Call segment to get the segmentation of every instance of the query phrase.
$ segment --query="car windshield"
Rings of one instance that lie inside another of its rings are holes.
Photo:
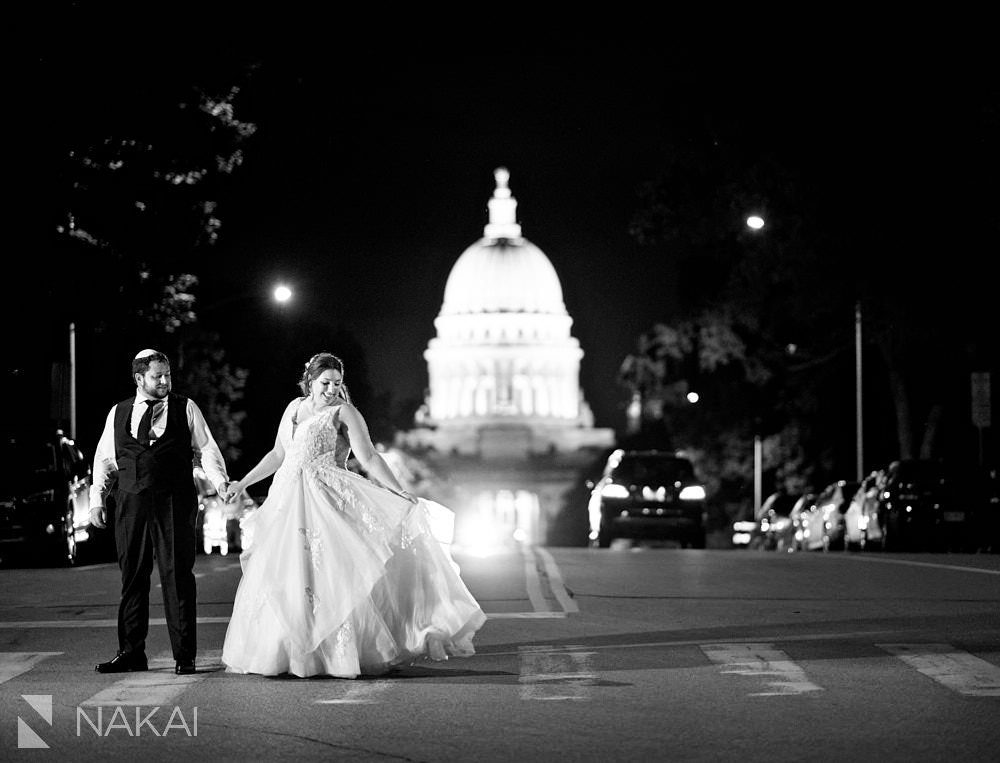
[[[666,485],[678,482],[689,482],[694,480],[693,468],[690,462],[680,458],[656,456],[634,456],[624,458],[614,470],[612,476],[615,482],[634,484]]]
[[[53,449],[50,444],[27,439],[4,439],[0,445],[0,494],[12,495],[43,488],[56,472],[56,463]]]

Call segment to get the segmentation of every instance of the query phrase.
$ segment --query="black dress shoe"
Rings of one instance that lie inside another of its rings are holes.
[[[178,661],[175,666],[175,673],[178,675],[188,675],[196,673],[195,665],[193,661]]]
[[[148,670],[148,666],[147,659],[144,653],[132,653],[120,651],[110,660],[96,665],[95,670],[99,673],[116,673],[140,671],[144,671]]]

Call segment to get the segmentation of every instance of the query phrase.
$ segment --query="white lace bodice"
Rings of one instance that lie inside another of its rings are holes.
[[[298,408],[293,408],[291,415],[285,417],[280,426],[278,435],[285,451],[285,457],[275,476],[275,482],[296,478],[304,468],[319,460],[345,470],[350,452],[350,444],[341,424],[340,417],[341,405],[326,407],[304,421],[297,421]]]

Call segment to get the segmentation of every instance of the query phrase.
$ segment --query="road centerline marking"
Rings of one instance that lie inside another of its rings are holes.
[[[579,606],[575,600],[569,596],[557,564],[551,554],[546,549],[536,546],[533,550],[542,558],[550,589],[565,613],[579,612]]]
[[[551,608],[548,604],[542,590],[541,582],[536,563],[535,557],[531,550],[525,546],[521,546],[521,553],[523,558],[526,581],[526,587],[529,599],[535,612],[550,612]]]

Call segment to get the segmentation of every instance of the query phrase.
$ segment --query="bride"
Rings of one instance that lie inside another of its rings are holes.
[[[441,506],[406,493],[372,443],[364,418],[349,400],[341,359],[323,352],[309,359],[299,384],[304,396],[291,401],[282,415],[273,449],[240,480],[229,485],[227,501],[262,479],[275,475],[266,501],[244,521],[245,537],[251,538],[240,558],[243,571],[221,657],[228,671],[266,675],[293,674],[297,676],[329,675],[348,678],[384,673],[392,667],[423,656],[438,660],[474,654],[472,638],[487,618],[459,576],[447,552],[431,533],[429,513]],[[352,450],[373,481],[346,469],[346,461]]]

